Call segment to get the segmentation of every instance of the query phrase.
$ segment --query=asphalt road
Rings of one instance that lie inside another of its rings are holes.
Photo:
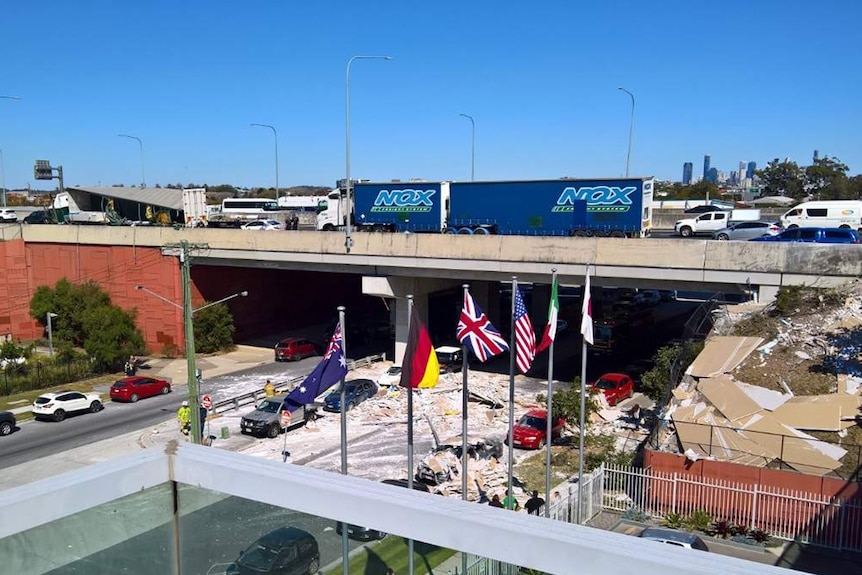
[[[19,429],[0,440],[0,470],[28,461],[45,457],[87,444],[149,427],[174,417],[177,409],[185,397],[186,386],[175,386],[171,394],[144,399],[136,403],[114,403],[108,399],[106,389],[103,394],[105,410],[94,414],[90,413],[67,417],[63,422],[43,421],[24,421],[19,424]],[[265,364],[248,370],[206,380],[201,389],[202,393],[209,393],[216,400],[236,394],[226,390],[239,379],[247,378],[260,381],[260,388],[267,378],[284,379],[309,373],[321,358],[311,357],[298,362]]]

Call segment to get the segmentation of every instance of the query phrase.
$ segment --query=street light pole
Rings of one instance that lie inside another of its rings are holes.
[[[475,122],[473,117],[467,114],[461,113],[458,115],[466,118],[470,120],[471,124],[471,181],[474,181],[475,177]]]
[[[53,339],[52,332],[52,318],[57,317],[59,315],[48,311],[47,316],[47,326],[49,349],[49,355],[52,356],[54,355]]]
[[[620,86],[617,89],[624,92],[630,96],[632,105],[631,107],[630,128],[628,142],[627,154],[626,167],[626,177],[629,177],[630,160],[632,144],[633,128],[634,118],[635,104],[635,100],[634,96],[631,92]]]
[[[143,146],[142,141],[139,137],[123,134],[118,134],[118,137],[122,137],[135,140],[138,142],[140,151],[140,156],[142,177],[141,186],[142,189],[146,187],[145,180],[144,159]]]
[[[5,168],[3,164],[3,157],[2,150],[0,150],[0,174],[2,174],[2,207],[5,208],[7,207],[7,192],[5,178]],[[0,99],[20,100],[21,98],[17,96],[0,95]]]
[[[256,123],[251,123],[250,126],[263,127],[271,129],[273,131],[275,143],[275,184],[276,202],[279,198],[279,168],[278,145],[278,138],[276,128],[272,125]]]
[[[351,193],[352,187],[350,171],[350,106],[350,90],[349,86],[351,65],[355,60],[364,59],[373,59],[392,60],[392,56],[374,56],[360,55],[351,57],[348,61],[346,68],[346,126],[345,133],[346,155],[346,193],[345,208],[346,212],[345,216],[345,244],[346,252],[349,253],[352,247],[353,242],[351,234]]]

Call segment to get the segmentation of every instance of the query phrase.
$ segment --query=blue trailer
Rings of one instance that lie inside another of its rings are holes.
[[[591,180],[566,179],[531,181],[356,183],[353,188],[354,222],[357,230],[387,232],[521,235],[555,236],[642,237],[649,234],[651,227],[653,178],[630,178],[625,179]],[[326,214],[320,214],[318,224]]]
[[[372,231],[442,233],[446,226],[446,209],[449,199],[449,182],[371,183],[355,183],[353,188],[354,220],[357,230]]]
[[[649,234],[651,227],[651,209],[653,181],[650,177],[613,180],[580,180],[570,179],[530,181],[468,182],[450,184],[450,206],[446,232],[468,234],[597,236],[602,237],[642,237]]]

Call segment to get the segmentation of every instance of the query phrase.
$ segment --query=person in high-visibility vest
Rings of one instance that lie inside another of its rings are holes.
[[[268,379],[264,387],[265,395],[267,398],[272,397],[275,395],[275,387],[269,379]]]
[[[188,435],[190,431],[191,411],[188,401],[183,401],[179,409],[178,409],[176,417],[180,425],[181,431],[184,435]]]

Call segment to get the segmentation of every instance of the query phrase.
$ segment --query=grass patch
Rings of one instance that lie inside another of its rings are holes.
[[[543,494],[545,490],[545,469],[546,453],[544,449],[538,451],[532,456],[524,460],[514,468],[514,473],[523,484],[527,491],[537,490]],[[552,471],[552,485],[556,485],[577,473],[579,456],[578,450],[568,446],[553,446],[551,463]]]
[[[407,573],[408,568],[407,540],[400,537],[390,535],[381,541],[364,546],[360,552],[354,554],[349,560],[348,573],[359,575],[382,575],[389,567],[397,573]],[[420,542],[414,541],[414,575],[432,574],[434,569],[454,555],[455,551]],[[326,573],[326,575],[341,575],[343,566],[339,565]]]
[[[36,398],[43,393],[64,390],[71,390],[83,392],[92,392],[97,386],[108,385],[125,375],[117,373],[100,376],[72,383],[59,385],[39,390],[32,390],[18,393],[7,396],[0,397],[0,411],[15,409],[31,405]],[[20,414],[16,414],[16,419],[20,421],[32,419],[32,413],[28,411]],[[103,400],[108,401],[104,397]]]

